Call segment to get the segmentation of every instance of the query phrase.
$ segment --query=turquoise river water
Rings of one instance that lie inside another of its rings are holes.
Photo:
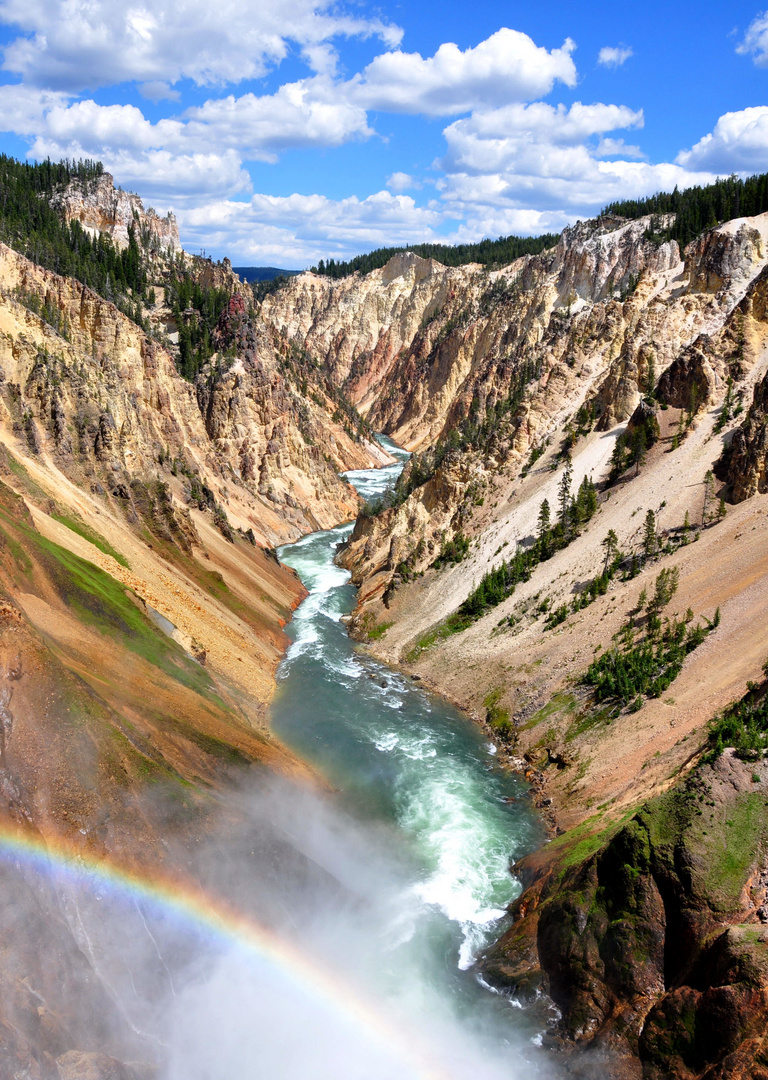
[[[378,930],[383,965],[377,972],[377,993],[385,997],[403,995],[405,983],[417,979],[422,1005],[431,1018],[445,1009],[474,1032],[489,1055],[502,1064],[501,1076],[531,1075],[537,1069],[524,1048],[540,1041],[525,1014],[510,998],[493,993],[471,969],[478,951],[501,932],[506,907],[520,890],[509,869],[511,863],[542,840],[541,828],[526,796],[524,783],[497,765],[495,748],[478,727],[445,701],[426,692],[406,676],[376,661],[350,639],[340,618],[354,607],[355,593],[347,572],[333,564],[338,545],[351,534],[352,524],[307,536],[279,550],[281,561],[296,569],[309,592],[287,630],[293,642],[278,672],[279,690],[271,712],[274,732],[331,782],[346,813],[366,826],[386,830],[390,848],[398,850],[400,876],[394,918]],[[345,474],[364,498],[377,497],[395,482],[407,455],[384,437],[381,441],[400,462],[394,466]],[[520,1065],[527,1061],[522,1074],[502,1068],[507,1053]]]
[[[527,1080],[551,1075],[541,1044],[541,1019],[483,983],[473,963],[479,951],[504,930],[507,906],[518,893],[509,864],[544,839],[522,782],[499,767],[492,744],[460,712],[354,646],[341,619],[355,604],[355,591],[333,558],[352,525],[306,536],[279,552],[283,561],[295,567],[310,592],[287,629],[292,642],[281,668],[271,719],[276,734],[326,779],[314,789],[258,770],[249,772],[243,789],[210,799],[221,811],[210,818],[209,832],[183,850],[205,894],[196,900],[178,888],[123,877],[73,860],[16,849],[0,850],[0,880],[24,885],[16,917],[39,927],[38,897],[57,913],[98,979],[98,994],[80,995],[85,1026],[101,1031],[106,1003],[115,1026],[114,1050],[125,1059],[156,1062],[158,1080]],[[401,464],[348,474],[356,488],[369,499],[393,484],[406,455],[385,441]]]

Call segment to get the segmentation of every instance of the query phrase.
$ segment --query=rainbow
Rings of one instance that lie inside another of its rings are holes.
[[[413,1042],[412,1032],[407,1037],[361,997],[358,990],[322,968],[298,949],[250,916],[242,914],[221,898],[214,898],[191,882],[182,882],[153,869],[150,880],[112,860],[94,856],[61,837],[42,839],[0,821],[0,858],[23,863],[46,875],[53,869],[71,876],[79,885],[97,886],[128,899],[145,901],[189,922],[194,929],[206,931],[221,941],[250,949],[305,993],[309,993],[327,1007],[332,1007],[342,1020],[353,1023],[389,1053],[398,1057],[412,1075],[420,1080],[451,1080],[447,1073],[435,1068]]]

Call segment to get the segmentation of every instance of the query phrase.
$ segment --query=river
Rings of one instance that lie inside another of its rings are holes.
[[[296,569],[310,592],[287,629],[292,642],[280,669],[271,720],[275,733],[315,770],[316,787],[254,768],[232,792],[211,795],[204,833],[191,835],[182,855],[200,887],[149,873],[128,875],[76,853],[38,850],[34,844],[6,845],[0,871],[29,886],[16,911],[17,926],[40,927],[39,903],[61,920],[97,978],[76,990],[78,1020],[90,1031],[114,1024],[112,1045],[125,1059],[157,1062],[160,1072],[138,1068],[130,1077],[169,1080],[525,1080],[550,1074],[540,1043],[542,1018],[482,983],[472,962],[480,949],[504,930],[507,906],[518,892],[509,864],[544,839],[522,781],[502,769],[484,733],[450,705],[371,657],[348,637],[342,618],[356,602],[348,574],[333,563],[337,547],[353,529],[350,524],[305,537],[280,551],[281,559]],[[383,440],[401,464],[347,474],[360,493],[371,498],[395,482],[405,454]]]
[[[292,643],[278,673],[278,692],[271,711],[274,733],[332,782],[344,811],[365,825],[387,829],[405,868],[398,892],[404,910],[381,930],[381,952],[387,956],[388,980],[378,973],[377,992],[385,997],[403,995],[403,982],[417,969],[421,996],[425,985],[437,990],[438,1010],[450,999],[452,1014],[483,1033],[483,1046],[494,1043],[494,1057],[514,1042],[520,1054],[521,1040],[536,1045],[538,1038],[525,1015],[509,998],[492,993],[471,969],[476,953],[502,930],[506,907],[520,891],[509,871],[510,863],[544,839],[521,780],[498,766],[495,748],[476,725],[445,701],[425,691],[406,676],[375,660],[349,638],[341,617],[354,607],[355,593],[347,572],[333,564],[338,545],[352,533],[352,523],[308,536],[279,550],[281,561],[295,568],[309,592],[288,628]],[[394,466],[345,474],[367,500],[382,494],[397,478],[407,454],[384,437],[381,442],[400,462]]]

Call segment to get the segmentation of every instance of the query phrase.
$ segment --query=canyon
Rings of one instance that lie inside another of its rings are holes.
[[[710,721],[746,692],[760,694],[768,620],[768,214],[725,222],[685,246],[653,235],[650,218],[604,217],[567,228],[554,248],[502,267],[446,266],[404,251],[365,276],[298,275],[259,299],[230,267],[182,253],[175,219],[162,219],[102,177],[74,182],[52,199],[65,218],[125,249],[135,228],[157,298],[138,300],[138,321],[97,293],[0,245],[0,640],[2,729],[0,794],[4,819],[52,846],[65,836],[86,853],[135,867],[197,870],[188,852],[215,829],[214,798],[264,770],[320,790],[326,783],[271,732],[267,719],[289,619],[307,591],[274,550],[307,534],[357,519],[338,559],[359,591],[348,629],[363,650],[460,706],[493,740],[507,766],[525,776],[551,840],[514,866],[524,891],[511,907],[512,925],[478,960],[481,976],[534,1011],[548,1001],[547,1039],[575,1075],[715,1077],[760,1076],[768,987],[764,958],[768,776],[762,759],[749,766],[730,750],[708,759]],[[34,974],[48,1004],[41,1013],[26,983],[34,952],[3,964],[5,1069],[34,1077],[107,1077],[106,1050],[126,1060],[129,1049],[83,1029],[59,972],[76,970],[96,1012],[114,1013],[54,904],[4,867],[4,887],[24,894],[62,967]],[[583,674],[630,629],[642,633],[644,606],[661,572],[675,571],[675,587],[665,609],[707,629],[668,688],[630,708],[598,710]],[[192,381],[179,375],[178,317],[198,324],[203,315],[192,307],[174,315],[166,301],[176,275],[226,296],[205,362]],[[456,616],[487,574],[540,539],[543,500],[568,536],[491,608],[464,621]],[[367,507],[341,474],[393,463],[374,431],[413,452],[392,494]],[[566,531],[571,499],[587,478],[596,486],[595,508]],[[623,560],[593,597],[587,589],[608,565],[604,541],[611,530]],[[151,1074],[126,1064],[119,1080]]]
[[[493,272],[477,266],[448,269],[406,254],[361,280],[321,281],[304,274],[264,305],[265,316],[324,361],[370,422],[418,454],[405,473],[400,497],[361,516],[340,559],[360,591],[351,629],[370,651],[459,702],[506,745],[511,761],[532,781],[536,801],[558,839],[515,867],[526,887],[514,910],[517,923],[480,964],[486,977],[532,1001],[543,989],[563,1012],[556,1046],[581,1048],[585,1076],[596,1059],[622,1076],[735,1076],[755,1066],[765,991],[760,948],[737,946],[717,975],[702,976],[711,940],[737,933],[761,943],[762,880],[766,819],[760,787],[745,856],[726,902],[719,882],[666,884],[654,851],[672,849],[677,867],[719,858],[690,828],[652,839],[650,859],[624,853],[639,807],[664,795],[699,759],[711,719],[762,678],[766,622],[765,389],[768,384],[765,303],[768,218],[763,215],[713,228],[685,249],[648,238],[649,220],[590,222],[566,230],[556,249]],[[669,692],[608,715],[594,707],[582,676],[599,652],[610,650],[666,564],[680,577],[673,610],[718,618],[717,630],[687,660]],[[545,498],[556,520],[560,486],[567,466],[573,494],[586,476],[604,487],[595,516],[491,611],[457,628],[457,613],[486,573],[534,542]],[[695,911],[686,956],[652,971],[633,929],[655,888],[657,908],[644,929],[664,952],[681,905]],[[636,567],[579,610],[573,602],[604,567],[603,541],[610,530]],[[617,443],[643,422],[644,410],[657,424],[637,465],[608,483]],[[585,942],[591,900],[621,882],[615,850],[639,880],[634,892],[605,902],[606,922]],[[708,979],[728,988],[717,1021],[729,1034],[706,1045]],[[649,510],[659,540],[654,559],[643,553],[643,530]],[[723,499],[721,517],[707,510],[708,484]],[[705,769],[695,775],[708,792],[723,781]],[[619,948],[630,973],[614,976],[610,963]],[[732,793],[718,801],[741,815],[744,807]],[[733,787],[749,802],[744,769]],[[605,927],[617,925],[627,937],[611,938]],[[450,435],[464,424],[464,446]],[[551,629],[544,616],[562,612]]]

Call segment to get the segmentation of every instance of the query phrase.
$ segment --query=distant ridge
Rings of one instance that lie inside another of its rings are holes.
[[[233,271],[243,280],[249,283],[258,282],[269,281],[282,276],[293,276],[301,272],[296,270],[287,270],[274,267],[254,266],[247,266],[243,267],[233,267]]]

